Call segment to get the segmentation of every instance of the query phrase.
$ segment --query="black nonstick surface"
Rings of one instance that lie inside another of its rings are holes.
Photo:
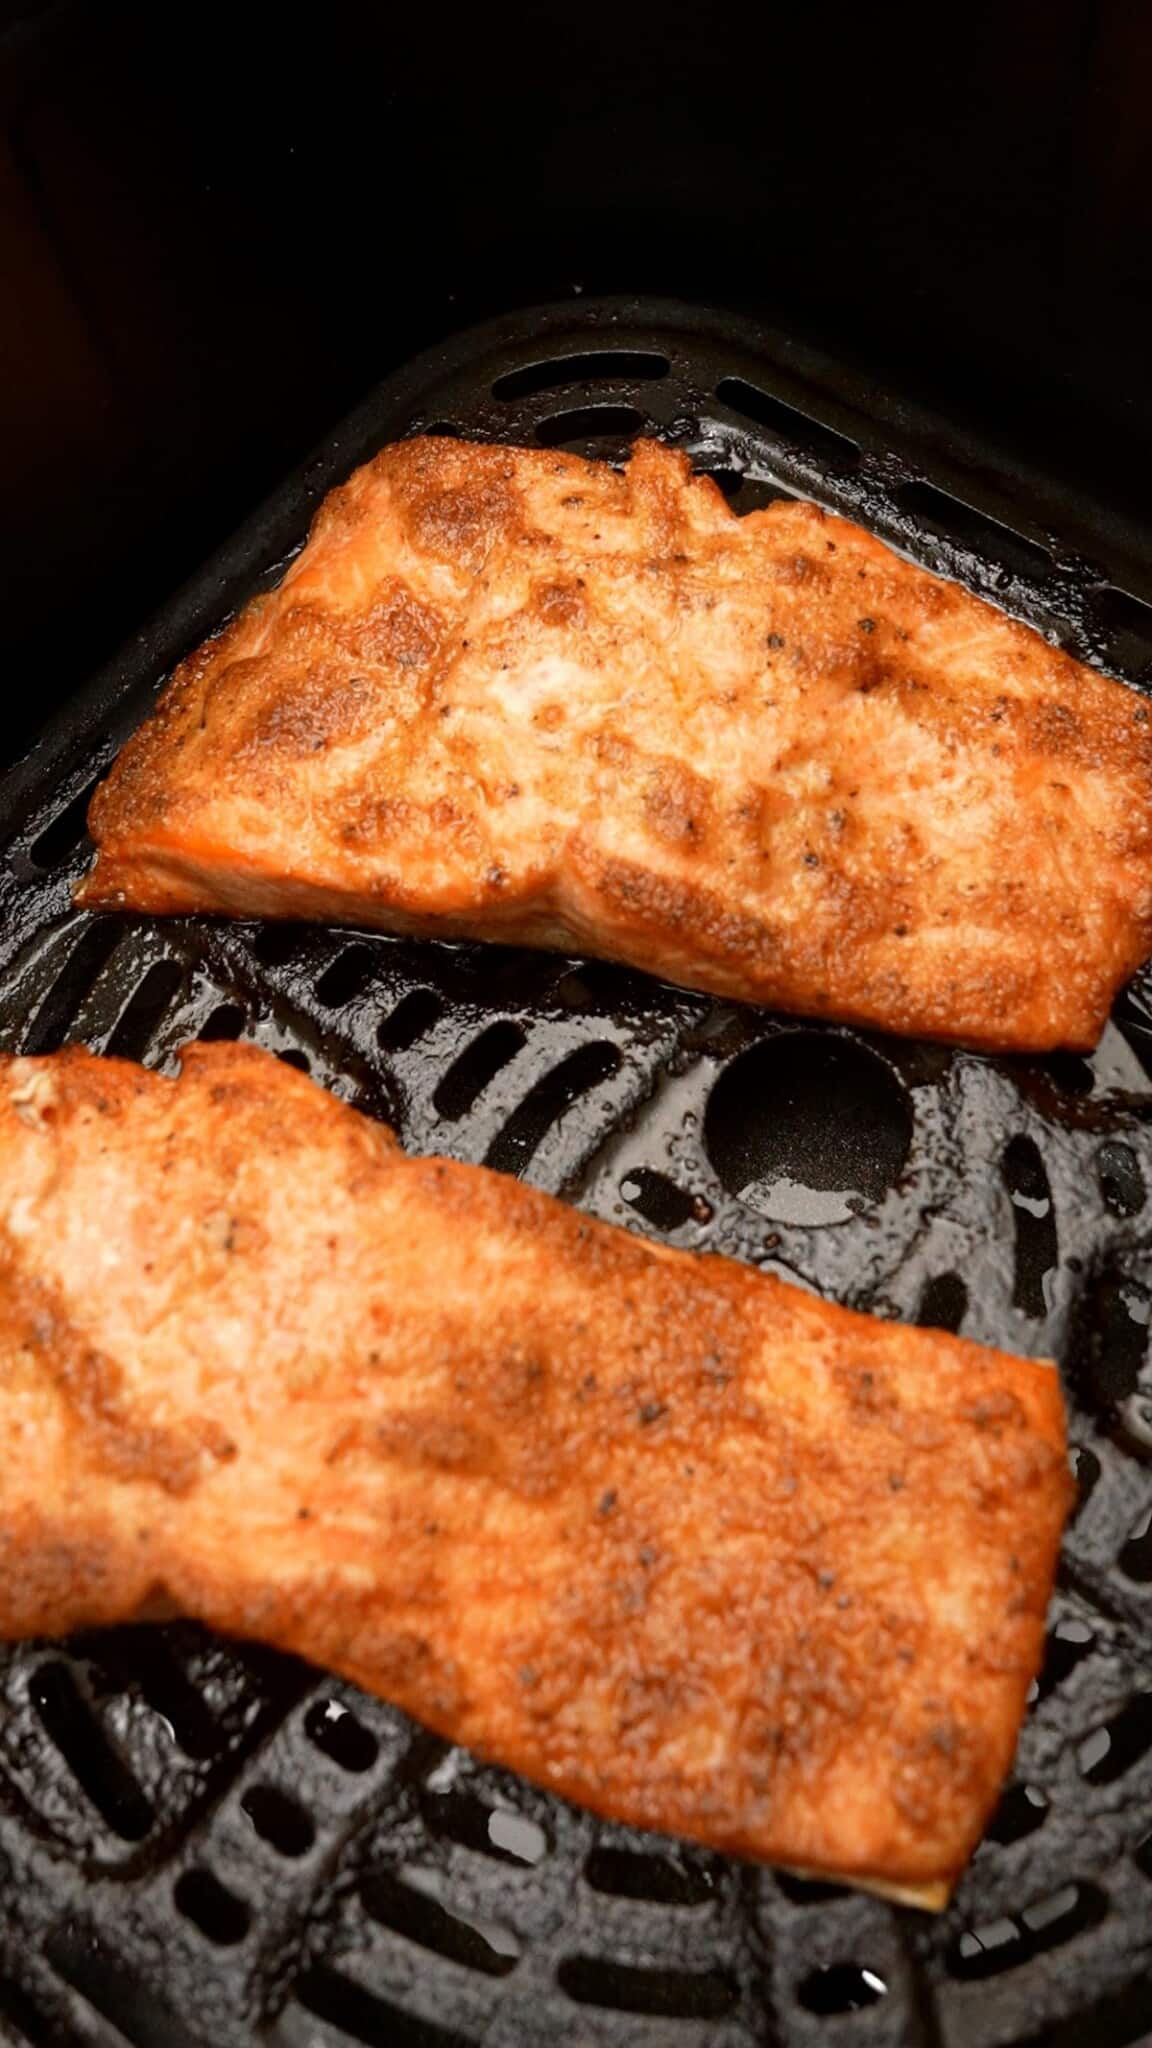
[[[0,789],[0,1047],[38,1053],[75,1041],[168,1068],[190,1036],[255,1039],[399,1130],[407,1147],[489,1163],[668,1243],[729,1252],[876,1314],[926,1321],[1062,1363],[1080,1498],[1068,1533],[1042,1671],[1011,1784],[949,1912],[937,1920],[599,1822],[432,1738],[392,1710],[293,1661],[180,1624],[17,1646],[0,1657],[0,2037],[36,2044],[429,2048],[656,2048],[840,2047],[988,2048],[1012,2042],[1121,2048],[1152,2028],[1152,993],[1129,988],[1093,1057],[1000,1060],[797,1022],[672,990],[616,967],[498,949],[413,944],[320,928],[78,916],[68,899],[89,855],[83,817],[89,790],[175,660],[284,566],[322,493],[385,440],[422,430],[532,442],[618,459],[641,430],[682,445],[743,511],[784,493],[816,497],[1140,686],[1152,685],[1152,618],[1133,531],[1041,476],[1008,479],[891,396],[861,388],[780,337],[678,305],[621,300],[525,312],[458,337],[392,377],[58,721]]]

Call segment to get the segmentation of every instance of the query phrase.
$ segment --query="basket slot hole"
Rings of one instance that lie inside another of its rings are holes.
[[[493,397],[503,403],[576,384],[585,384],[600,380],[657,381],[669,375],[670,364],[666,355],[653,351],[625,350],[601,350],[546,359],[508,372],[496,379],[491,388]]]
[[[771,480],[746,476],[740,496],[737,508],[742,515],[767,508],[776,503],[794,503],[798,501],[798,494]]]
[[[1099,592],[1099,608],[1108,636],[1107,657],[1110,662],[1134,678],[1141,677],[1152,662],[1152,606],[1112,586],[1106,586]]]
[[[1010,571],[1029,577],[1036,577],[1049,571],[1052,559],[1050,548],[1023,536],[952,495],[924,482],[911,482],[900,487],[896,494],[899,503],[934,534],[958,541],[968,549],[990,558]]]
[[[711,1090],[704,1122],[705,1147],[722,1184],[734,1195],[771,1220],[796,1225],[820,1226],[845,1222],[881,1200],[901,1176],[911,1144],[914,1121],[906,1090],[887,1063],[869,1048],[835,1034],[800,1030],[782,1032],[749,1048],[726,1067]]]
[[[1065,1051],[1058,1051],[1026,1063],[1048,1079],[1058,1090],[1074,1098],[1085,1098],[1092,1095],[1095,1085],[1095,1072],[1090,1060],[1080,1055]]]
[[[136,1687],[152,1710],[168,1722],[177,1745],[187,1757],[197,1762],[216,1756],[226,1745],[227,1735],[166,1642],[163,1634],[155,1628],[135,1628],[101,1635],[93,1644],[93,1655],[119,1685]]]
[[[424,437],[435,438],[460,438],[463,430],[459,424],[443,420],[439,420],[430,423],[420,430]]]
[[[946,1272],[929,1280],[923,1291],[916,1319],[918,1326],[939,1329],[952,1334],[959,1333],[968,1309],[968,1290],[962,1278],[954,1272]]]
[[[287,965],[312,937],[312,928],[299,922],[269,920],[260,927],[252,941],[252,950],[262,964],[274,967]]]
[[[421,1801],[424,1817],[433,1830],[464,1847],[522,1867],[534,1867],[542,1861],[550,1846],[546,1833],[537,1823],[526,1816],[500,1808],[491,1808],[475,1796],[460,1792],[438,1793],[426,1790]]]
[[[1100,1146],[1096,1156],[1096,1168],[1102,1196],[1111,1213],[1123,1219],[1136,1215],[1143,1207],[1147,1198],[1147,1189],[1138,1161],[1130,1146],[1119,1140],[1108,1140]]]
[[[281,1048],[276,1050],[275,1056],[284,1064],[306,1076],[310,1076],[312,1071],[310,1057],[300,1048]]]
[[[597,1846],[590,1853],[585,1864],[585,1876],[592,1889],[614,1896],[676,1906],[693,1907],[714,1899],[714,1886],[710,1875],[675,1856]]]
[[[1141,1693],[1130,1700],[1120,1712],[1101,1728],[1095,1731],[1081,1744],[1079,1754],[1080,1767],[1085,1778],[1094,1783],[1110,1783],[1122,1776],[1152,1749],[1152,1693]]]
[[[1046,1698],[1064,1684],[1076,1668],[1095,1647],[1096,1637],[1088,1624],[1075,1616],[1067,1616],[1059,1621],[1046,1637],[1044,1656],[1040,1673],[1033,1690],[1037,1700]]]
[[[315,1829],[310,1816],[297,1801],[272,1784],[258,1784],[250,1787],[241,1798],[241,1806],[258,1836],[279,1854],[288,1858],[297,1858],[307,1853],[315,1839]]]
[[[716,387],[716,396],[733,411],[778,435],[786,446],[807,452],[835,470],[848,471],[860,464],[860,449],[856,442],[784,401],[741,378],[727,376]]]
[[[344,948],[320,976],[315,988],[316,999],[324,1008],[334,1010],[342,1008],[362,994],[371,978],[375,964],[375,955],[372,948],[364,944],[356,944]]]
[[[796,494],[769,480],[749,476],[746,472],[734,467],[711,466],[700,469],[696,473],[710,478],[718,487],[732,509],[742,517],[752,512],[766,509],[776,502],[796,502]]]
[[[802,1878],[788,1872],[777,1871],[772,1874],[779,1890],[793,1905],[806,1906],[821,1905],[844,1899],[850,1896],[846,1888],[823,1880]]]
[[[247,1026],[247,1018],[243,1009],[237,1004],[228,1002],[218,1005],[200,1027],[197,1035],[201,1042],[235,1042],[243,1033]]]
[[[60,1661],[39,1666],[32,1679],[28,1694],[41,1723],[79,1785],[111,1830],[128,1842],[140,1842],[149,1834],[155,1819],[152,1804],[98,1723],[70,1667]]]
[[[535,429],[536,440],[541,446],[566,448],[579,453],[591,442],[603,444],[594,451],[603,457],[624,452],[627,446],[645,429],[645,417],[634,406],[602,404],[563,410],[541,421]]]
[[[1049,1800],[1038,1787],[1025,1784],[1013,1784],[1007,1788],[993,1817],[986,1830],[986,1839],[1003,1846],[1007,1846],[1036,1832],[1043,1824],[1049,1810]]]
[[[21,1049],[27,1055],[41,1055],[55,1051],[61,1046],[85,999],[119,943],[122,933],[118,924],[112,919],[96,919],[86,925],[58,976],[44,997],[24,1036]]]
[[[575,2002],[608,2010],[680,2019],[714,2019],[724,2017],[735,2006],[739,1992],[732,1978],[720,1970],[694,1971],[626,1965],[606,1958],[578,1955],[563,1960],[557,1971],[557,1983]]]
[[[368,2048],[454,2048],[475,2048],[471,2037],[407,2012],[365,1988],[329,1966],[320,1965],[308,1970],[295,1986],[294,1997],[311,2014]]]
[[[697,475],[708,477],[718,488],[729,504],[733,503],[741,493],[745,482],[745,474],[741,469],[717,466],[696,470]]]
[[[946,1957],[948,1969],[958,1979],[982,1979],[1016,1968],[1037,1955],[1065,1944],[1077,1935],[1099,1924],[1107,1914],[1107,1899],[1097,1885],[1073,1882],[1025,1909],[1018,1917],[1005,1916],[964,1931]]]
[[[377,1871],[368,1874],[361,1885],[360,1899],[371,1917],[400,1935],[460,1965],[498,1978],[514,1970],[520,1954],[519,1942],[507,1930],[492,1923],[471,1921],[450,1911],[418,1883],[407,1883],[393,1872]]]
[[[697,468],[695,475],[708,477],[716,485],[733,511],[743,517],[754,511],[763,510],[777,502],[795,502],[796,494],[769,480],[751,477],[740,467],[720,465]]]
[[[131,996],[105,1047],[107,1055],[142,1060],[150,1048],[157,1032],[183,983],[184,971],[179,963],[170,959],[161,959],[152,964]]]
[[[377,1028],[378,1046],[385,1052],[399,1053],[408,1049],[432,1028],[442,1015],[444,1006],[440,999],[431,989],[410,990]]]
[[[1119,1568],[1129,1579],[1141,1584],[1152,1582],[1152,1509],[1149,1509],[1137,1522],[1121,1550],[1118,1559]]]
[[[487,1027],[448,1068],[434,1091],[433,1104],[438,1114],[447,1121],[457,1121],[469,1111],[489,1084],[523,1047],[526,1041],[523,1029],[511,1020],[500,1020]]]
[[[100,778],[96,777],[52,819],[29,848],[29,860],[43,872],[49,872],[58,866],[80,846],[88,840],[87,813]]]
[[[1152,1299],[1147,1288],[1126,1273],[1114,1269],[1101,1275],[1092,1297],[1092,1324],[1088,1339],[1079,1349],[1077,1364],[1085,1396],[1097,1409],[1116,1410],[1129,1402],[1139,1388],[1149,1346]]]
[[[641,1166],[630,1171],[620,1182],[620,1192],[629,1205],[657,1229],[671,1231],[680,1228],[692,1218],[696,1211],[696,1198],[678,1186],[664,1174]]]
[[[1017,1135],[1010,1140],[1002,1158],[1002,1176],[1014,1209],[1015,1251],[1014,1305],[1032,1319],[1042,1319],[1049,1309],[1048,1288],[1058,1260],[1058,1245],[1051,1193],[1047,1175],[1037,1146],[1029,1136]]]
[[[379,1747],[374,1735],[339,1701],[329,1699],[317,1703],[308,1711],[304,1723],[306,1735],[315,1747],[346,1771],[353,1773],[361,1773],[371,1768],[377,1759]]]
[[[490,1144],[484,1163],[497,1170],[518,1174],[525,1170],[549,1130],[577,1100],[618,1073],[623,1062],[618,1048],[608,1043],[594,1043],[578,1048],[550,1072],[537,1081]]]
[[[888,1994],[888,1983],[877,1971],[867,1966],[850,1962],[841,1962],[819,1967],[808,1974],[797,1987],[798,2000],[807,2010],[822,2016],[857,2012],[876,2004]]]
[[[612,1016],[619,1016],[651,996],[651,985],[635,971],[616,963],[588,959],[567,970],[551,990],[551,1000],[557,1006],[570,1011],[594,1010]]]
[[[220,1882],[213,1873],[202,1867],[183,1872],[175,1884],[173,1896],[178,1909],[205,1937],[217,1946],[235,1946],[244,1939],[250,1924],[250,1914],[247,1905]]]

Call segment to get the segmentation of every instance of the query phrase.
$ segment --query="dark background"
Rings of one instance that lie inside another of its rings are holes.
[[[372,8],[327,0],[306,10],[77,4],[0,7],[0,502],[4,600],[0,625],[0,717],[9,754],[55,701],[77,685],[363,392],[407,353],[473,318],[575,290],[651,290],[750,310],[935,405],[999,443],[1136,510],[1147,505],[1152,433],[1148,324],[1152,296],[1152,10],[1145,0],[1006,0],[994,7],[776,6],[564,4],[472,9],[459,21],[430,4]]]

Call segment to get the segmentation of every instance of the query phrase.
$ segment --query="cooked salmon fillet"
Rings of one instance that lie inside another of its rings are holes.
[[[740,520],[678,452],[640,441],[625,474],[566,454],[426,439],[388,447],[330,496],[285,580],[185,663],[94,799],[89,820],[100,854],[78,897],[88,906],[311,917],[399,932],[486,938],[597,953],[716,994],[901,1031],[1008,1049],[1093,1045],[1116,990],[1152,948],[1152,725],[1142,696],[1081,666],[1026,628],[813,505],[780,503]]]
[[[1060,1384],[1052,1367],[839,1309],[734,1261],[660,1249],[489,1170],[404,1155],[388,1133],[259,1050],[214,1043],[188,1048],[177,1080],[81,1051],[0,1062],[0,1324],[3,1334],[0,1634],[51,1633],[129,1618],[163,1599],[219,1628],[293,1650],[392,1700],[434,1729],[603,1814],[940,1905],[977,1840],[1006,1773],[1033,1674],[1069,1490]]]

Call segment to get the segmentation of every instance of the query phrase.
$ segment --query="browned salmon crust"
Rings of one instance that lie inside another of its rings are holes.
[[[1069,1484],[1059,1381],[1052,1367],[838,1309],[733,1261],[659,1249],[490,1171],[402,1155],[389,1134],[252,1047],[192,1046],[176,1081],[82,1052],[0,1062],[0,1359],[5,1455],[0,1473],[0,1633],[17,1636],[120,1621],[162,1596],[219,1628],[292,1649],[386,1696],[437,1730],[608,1816],[940,1903],[978,1838],[1006,1774],[1040,1645]]]
[[[741,520],[677,452],[639,442],[626,474],[564,454],[427,439],[386,448],[329,498],[284,582],[186,663],[91,805],[98,860],[78,899],[89,906],[313,917],[400,932],[470,936],[599,953],[717,994],[890,1029],[1009,1049],[1094,1044],[1116,989],[1152,948],[1152,726],[1139,694],[1088,670],[965,591],[908,563],[861,530],[805,504],[780,503]]]

